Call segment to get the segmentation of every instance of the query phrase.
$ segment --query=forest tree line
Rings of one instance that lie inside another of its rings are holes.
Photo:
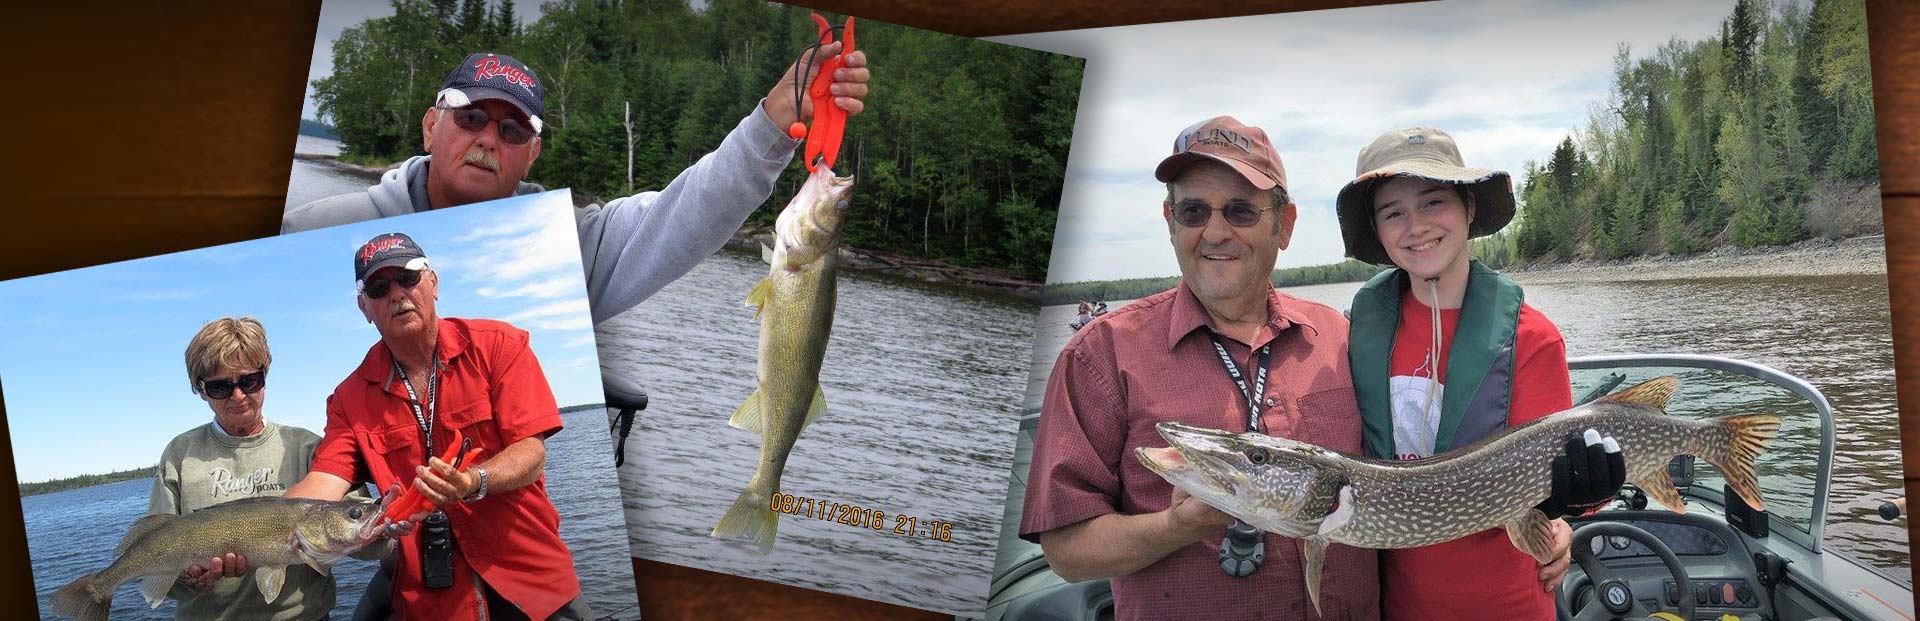
[[[544,3],[539,20],[523,24],[514,17],[514,0],[391,0],[394,14],[347,28],[332,46],[334,75],[314,81],[316,106],[341,136],[343,161],[384,164],[420,153],[420,120],[450,69],[469,53],[482,50],[508,54],[528,64],[546,89],[542,154],[526,180],[604,198],[658,189],[721,142],[818,35],[808,10],[756,0],[713,0],[697,10],[685,0],[560,0]],[[858,19],[855,46],[867,53],[873,78],[863,114],[849,118],[836,173],[857,178],[844,244],[965,265],[1000,267],[1037,279],[1045,274],[1083,69],[1080,59]],[[782,174],[773,196],[748,222],[770,223],[806,178],[798,161]],[[837,26],[845,17],[826,15]]]
[[[1500,235],[1477,244],[1476,255],[1498,267],[1517,261],[1621,258],[1653,254],[1686,255],[1729,244],[1746,247],[1784,245],[1811,237],[1808,216],[1820,188],[1877,183],[1879,173],[1863,0],[1815,0],[1810,3],[1739,0],[1721,24],[1719,36],[1693,42],[1673,40],[1638,58],[1623,44],[1616,55],[1609,96],[1592,105],[1585,130],[1566,137],[1540,162],[1529,162],[1521,176],[1521,218]]]

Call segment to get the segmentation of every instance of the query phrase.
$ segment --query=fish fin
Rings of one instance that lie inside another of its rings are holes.
[[[144,577],[139,584],[138,590],[151,608],[158,608],[165,600],[176,581],[176,576],[170,575],[154,575]]]
[[[710,536],[717,538],[744,541],[757,544],[761,554],[770,554],[777,533],[778,515],[770,508],[771,496],[766,494],[756,494],[752,485],[742,491],[731,507],[711,531]]]
[[[770,276],[759,281],[751,290],[747,299],[746,305],[755,307],[754,319],[759,318],[770,302],[772,293],[772,284]]]
[[[1516,548],[1527,554],[1543,565],[1553,560],[1553,537],[1552,520],[1539,510],[1530,507],[1503,524],[1511,541]]]
[[[727,423],[732,427],[755,433],[763,433],[764,425],[764,417],[762,413],[762,391],[757,388],[736,410]]]
[[[775,250],[772,246],[763,243],[760,245],[761,253],[761,260],[766,264],[770,265],[774,262]]]
[[[1328,542],[1327,538],[1323,536],[1310,536],[1302,540],[1302,562],[1308,595],[1316,616],[1324,615],[1320,603],[1320,583],[1325,552]]]
[[[806,416],[801,427],[803,430],[827,411],[827,407],[826,400],[823,389],[817,385]]]
[[[1334,510],[1321,521],[1318,531],[1318,535],[1323,537],[1331,535],[1341,529],[1350,521],[1354,514],[1353,491],[1351,485],[1341,487],[1338,493],[1338,501]]]
[[[330,567],[326,564],[316,559],[309,553],[308,548],[304,540],[298,542],[294,548],[295,556],[305,564],[324,576],[330,576]]]
[[[97,573],[90,573],[76,579],[56,591],[49,599],[49,607],[55,615],[90,621],[106,621],[113,594],[111,590],[103,594],[104,597],[96,597],[92,589]]]
[[[1632,483],[1668,509],[1678,513],[1686,514],[1686,505],[1684,499],[1674,485],[1668,468],[1664,464],[1651,472],[1647,477],[1633,480]]]
[[[1724,452],[1715,450],[1702,451],[1711,454],[1719,454],[1718,458],[1709,458],[1728,484],[1756,511],[1765,511],[1765,504],[1760,492],[1755,471],[1755,462],[1779,432],[1780,416],[1765,414],[1748,414],[1720,417],[1712,421],[1729,435]]]
[[[254,569],[257,586],[267,602],[271,603],[277,601],[285,581],[286,566],[262,566]]]
[[[173,514],[155,514],[142,517],[131,524],[120,542],[115,549],[115,555],[123,555],[131,546],[135,542],[157,528],[169,522],[177,516]]]
[[[1678,385],[1677,377],[1669,376],[1662,376],[1597,399],[1595,403],[1611,403],[1642,406],[1664,411],[1668,401]]]

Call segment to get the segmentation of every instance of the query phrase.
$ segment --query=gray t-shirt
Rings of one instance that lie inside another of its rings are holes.
[[[242,498],[279,496],[307,474],[320,437],[304,428],[281,426],[268,420],[260,434],[244,437],[228,436],[214,429],[212,422],[194,428],[174,438],[163,451],[150,494],[148,514],[188,515],[199,509]],[[246,576],[218,580],[207,592],[195,591],[176,584],[168,595],[178,600],[176,619],[249,619],[298,620],[325,618],[336,602],[334,580],[304,565],[289,566],[278,602],[266,602],[250,571]]]
[[[661,191],[648,191],[575,211],[593,322],[599,323],[640,303],[722,247],[752,212],[767,200],[780,173],[788,165],[797,143],[766,115],[761,103],[736,126],[715,150],[684,170]],[[287,209],[283,215],[282,234],[429,210],[425,188],[432,155],[411,157],[364,192],[335,196]],[[515,192],[516,196],[546,191],[540,185],[522,182]]]

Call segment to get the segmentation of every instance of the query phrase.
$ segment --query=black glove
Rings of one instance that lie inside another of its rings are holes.
[[[1623,455],[1617,443],[1610,437],[1602,439],[1597,431],[1588,428],[1584,434],[1569,436],[1565,445],[1565,455],[1554,457],[1551,468],[1551,496],[1536,507],[1550,518],[1583,515],[1604,506],[1612,501],[1625,480],[1626,468]]]

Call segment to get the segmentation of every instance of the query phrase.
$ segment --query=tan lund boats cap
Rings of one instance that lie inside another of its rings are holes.
[[[1173,154],[1159,162],[1155,172],[1156,180],[1170,184],[1190,165],[1203,159],[1210,159],[1227,165],[1243,176],[1256,188],[1263,191],[1286,186],[1286,177],[1283,163],[1263,130],[1242,123],[1230,116],[1223,115],[1211,118],[1186,128],[1175,138]]]
[[[1345,185],[1337,195],[1336,205],[1347,256],[1376,265],[1392,264],[1374,229],[1373,194],[1380,182],[1398,176],[1407,176],[1454,184],[1468,185],[1475,202],[1475,218],[1469,229],[1470,237],[1482,237],[1497,232],[1510,222],[1515,212],[1515,200],[1508,172],[1466,166],[1452,137],[1443,131],[1428,127],[1412,127],[1384,133],[1359,153],[1355,178]]]

